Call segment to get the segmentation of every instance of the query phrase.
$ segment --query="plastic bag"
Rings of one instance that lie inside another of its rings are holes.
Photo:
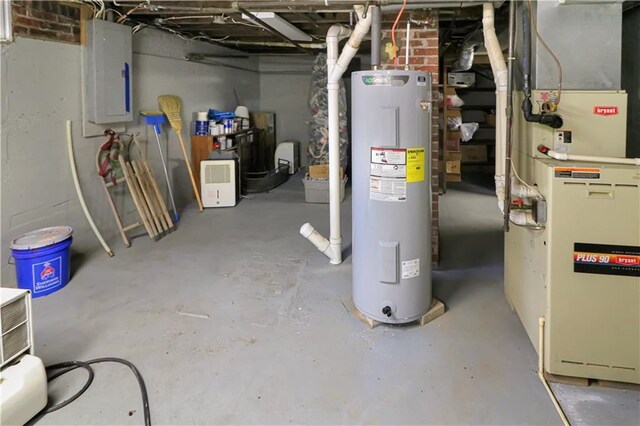
[[[209,109],[208,114],[208,118],[211,120],[215,120],[216,122],[220,121],[224,119],[234,119],[235,117],[235,113],[233,112],[228,112],[218,111],[214,109]]]
[[[314,63],[312,71],[308,101],[308,105],[311,115],[309,126],[309,140],[307,156],[309,165],[328,164],[328,108],[327,75],[326,55],[322,53],[318,55]],[[339,83],[339,131],[340,153],[340,165],[346,170],[349,157],[349,135],[348,128],[346,91],[342,79]]]
[[[458,130],[462,123],[462,118],[459,116],[455,116],[453,117],[448,117],[447,120],[447,126],[450,131]]]
[[[474,122],[472,123],[462,123],[460,126],[461,136],[461,140],[464,142],[471,140],[474,134],[478,129],[479,128],[479,124]]]
[[[462,107],[465,103],[464,102],[457,94],[452,94],[454,95],[448,95],[447,98],[447,106],[449,107],[458,108]]]

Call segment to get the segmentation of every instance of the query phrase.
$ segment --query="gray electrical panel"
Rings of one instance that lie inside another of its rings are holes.
[[[132,107],[132,35],[130,27],[102,20],[96,19],[87,22],[86,29],[86,45],[83,54],[86,90],[86,115],[89,121],[95,124],[103,124],[128,122],[133,120]]]
[[[353,301],[358,310],[371,319],[388,323],[403,323],[417,320],[428,311],[432,302],[431,283],[431,113],[431,77],[429,73],[414,71],[365,71],[352,73],[352,113],[353,251]]]

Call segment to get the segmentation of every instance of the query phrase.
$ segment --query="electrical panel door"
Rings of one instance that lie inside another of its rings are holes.
[[[130,27],[97,19],[86,22],[86,45],[83,57],[86,73],[85,79],[87,86],[87,104],[86,104],[88,120],[95,124],[103,124],[128,122],[133,120],[132,107],[132,35]]]

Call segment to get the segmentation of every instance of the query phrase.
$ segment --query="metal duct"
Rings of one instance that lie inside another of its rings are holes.
[[[467,71],[471,69],[474,60],[475,50],[478,46],[483,44],[483,34],[481,28],[465,38],[460,49],[458,59],[454,63],[452,67],[453,72]]]

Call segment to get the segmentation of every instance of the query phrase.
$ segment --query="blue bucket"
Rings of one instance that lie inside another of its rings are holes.
[[[70,249],[72,242],[72,228],[64,226],[41,229],[25,234],[14,240],[11,245],[12,255],[15,261],[18,288],[30,290],[32,297],[36,298],[50,294],[66,286],[70,279]]]

